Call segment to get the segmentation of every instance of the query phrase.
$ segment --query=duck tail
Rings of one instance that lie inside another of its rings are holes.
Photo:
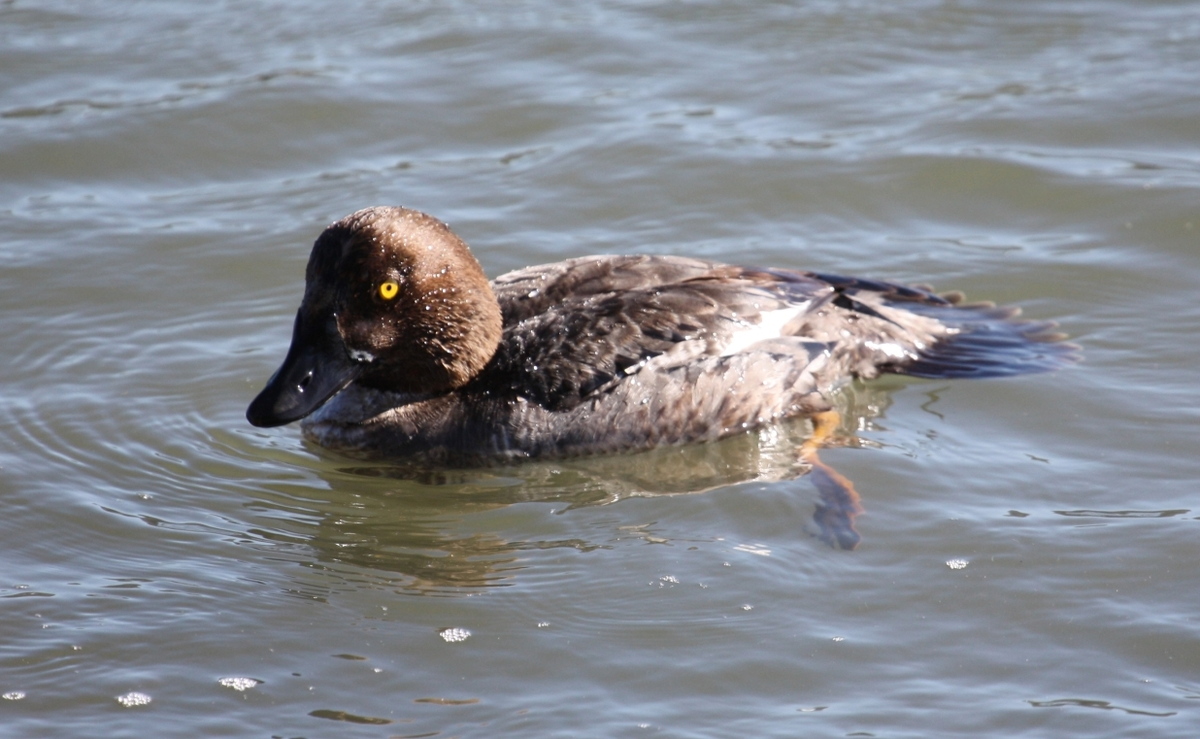
[[[1001,377],[1053,371],[1070,365],[1081,360],[1080,347],[1067,341],[1054,322],[1022,320],[1020,308],[987,302],[965,303],[962,292],[937,293],[924,284],[911,286],[821,273],[806,273],[834,287],[831,303],[858,314],[858,323],[868,324],[863,317],[872,317],[879,336],[903,337],[909,350],[905,359],[877,362],[874,371],[936,379]],[[883,321],[894,327],[888,333],[878,330]]]
[[[1078,345],[1065,341],[1067,335],[1058,331],[1056,322],[1021,320],[1021,308],[983,303],[961,304],[961,293],[942,296],[951,305],[937,305],[920,302],[906,303],[904,309],[936,319],[952,331],[927,347],[920,348],[917,359],[885,369],[893,373],[931,379],[990,378],[1055,371],[1080,361],[1082,352]]]

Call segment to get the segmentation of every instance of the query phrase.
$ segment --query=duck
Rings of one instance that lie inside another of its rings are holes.
[[[1054,370],[1076,360],[1076,347],[1063,341],[1052,322],[1020,321],[1018,308],[965,302],[961,293],[935,294],[930,288],[795,269],[738,266],[684,256],[648,255],[585,256],[509,272],[490,281],[466,244],[443,222],[417,210],[383,205],[356,211],[326,228],[313,244],[287,356],[248,408],[246,418],[255,427],[275,427],[298,421],[304,438],[333,452],[461,466],[507,461],[638,451],[662,445],[710,442],[795,418],[823,419],[835,412],[835,392],[846,383],[887,373],[941,379],[999,377]]]

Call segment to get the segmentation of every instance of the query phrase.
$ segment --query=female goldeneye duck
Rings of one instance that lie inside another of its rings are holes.
[[[1052,324],[1015,321],[1016,309],[961,304],[961,298],[888,283],[792,270],[743,267],[672,256],[592,256],[524,269],[489,280],[466,246],[446,225],[423,213],[393,206],[361,210],[329,226],[315,242],[306,271],[306,287],[285,361],[248,409],[247,418],[254,426],[276,426],[299,420],[305,437],[328,449],[453,464],[642,449],[657,445],[714,440],[793,417],[829,412],[831,392],[854,377],[871,378],[883,372],[942,378],[1001,376],[1054,369],[1073,360],[1075,348],[1050,332]]]

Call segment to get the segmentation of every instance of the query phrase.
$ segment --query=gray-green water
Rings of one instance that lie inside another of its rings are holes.
[[[1192,737],[1200,733],[1200,461],[1200,306],[1200,9],[1186,2],[476,3],[121,3],[9,1],[0,6],[0,424],[0,735],[7,737],[255,736],[260,737],[962,737]],[[248,427],[243,410],[284,354],[310,243],[330,220],[369,204],[407,204],[450,221],[491,273],[598,251],[669,253],[931,283],[1056,319],[1084,347],[1086,362],[1063,373],[984,382],[881,381],[846,393],[847,423],[861,443],[823,453],[864,495],[858,551],[831,550],[812,535],[815,493],[808,479],[770,481],[770,450],[798,428],[701,448],[449,475],[349,462],[304,445],[294,426],[266,432]],[[221,679],[261,680],[240,693]]]

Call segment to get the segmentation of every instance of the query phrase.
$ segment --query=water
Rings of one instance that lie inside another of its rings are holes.
[[[1200,725],[1197,338],[1200,267],[1200,17],[1191,3],[1127,2],[507,3],[124,4],[9,1],[0,6],[0,295],[4,381],[0,388],[0,558],[0,735],[18,737],[260,736],[264,737],[561,736],[1192,737]],[[848,389],[842,401],[853,443],[822,454],[864,494],[858,550],[832,550],[812,534],[816,495],[808,479],[785,479],[773,454],[805,430],[796,425],[707,447],[457,474],[340,460],[302,443],[296,429],[253,430],[242,413],[285,352],[310,243],[329,221],[374,203],[418,207],[451,222],[490,273],[602,251],[668,253],[936,284],[1055,319],[1085,348],[1085,363],[1057,374],[972,383],[888,379]]]

